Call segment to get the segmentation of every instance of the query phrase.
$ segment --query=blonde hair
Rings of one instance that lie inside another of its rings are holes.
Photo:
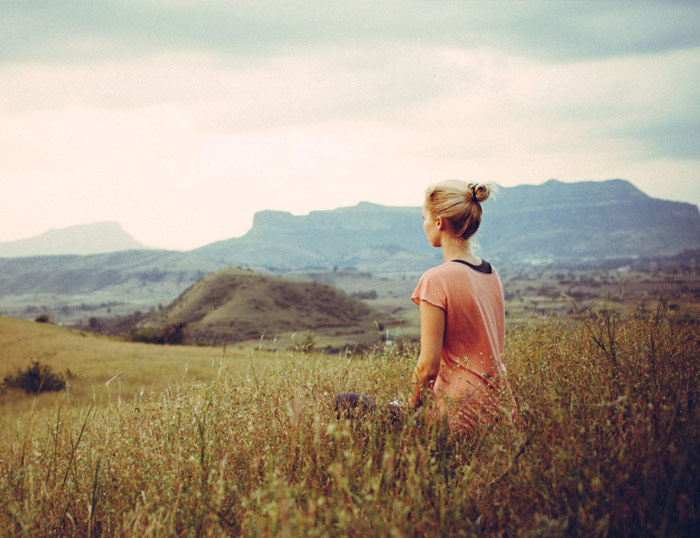
[[[468,239],[476,233],[480,225],[482,213],[481,203],[487,200],[492,192],[496,192],[494,186],[478,183],[470,183],[460,180],[446,180],[429,186],[426,190],[425,195],[424,207],[430,212],[433,217],[439,217],[446,220],[456,236],[463,239]]]

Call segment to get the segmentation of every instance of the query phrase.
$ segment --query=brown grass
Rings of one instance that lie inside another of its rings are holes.
[[[348,359],[302,354],[282,356],[266,373],[255,363],[246,371],[225,370],[209,381],[176,383],[149,401],[121,400],[108,406],[46,409],[1,420],[0,457],[0,535],[198,536],[203,535],[363,536],[446,535],[487,536],[696,536],[700,527],[699,495],[700,489],[700,365],[697,360],[700,338],[696,323],[678,319],[666,307],[627,318],[608,308],[574,322],[550,321],[513,328],[508,334],[506,359],[510,378],[525,423],[520,431],[503,426],[483,430],[468,439],[458,439],[425,424],[419,413],[406,415],[398,426],[391,426],[380,413],[356,422],[336,419],[330,402],[337,392],[348,390],[370,393],[383,403],[405,394],[418,349],[386,350]]]

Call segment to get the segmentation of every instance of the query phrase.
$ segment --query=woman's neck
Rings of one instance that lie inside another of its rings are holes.
[[[447,262],[456,259],[460,259],[468,262],[472,264],[477,265],[481,263],[481,259],[474,255],[470,250],[470,245],[468,240],[463,240],[453,237],[442,237],[441,247],[444,261]]]

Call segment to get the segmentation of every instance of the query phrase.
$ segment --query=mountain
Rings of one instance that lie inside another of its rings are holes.
[[[378,314],[358,300],[326,284],[268,275],[263,275],[242,269],[223,269],[202,278],[184,292],[169,306],[144,324],[144,328],[163,329],[170,327],[184,327],[188,341],[207,342],[234,342],[284,332],[331,327],[373,326]]]
[[[483,205],[482,226],[476,237],[477,249],[483,257],[499,264],[575,263],[582,260],[673,255],[683,250],[700,247],[700,213],[695,205],[651,198],[625,180],[616,179],[599,182],[562,183],[553,179],[539,186],[526,185],[502,189]],[[234,265],[290,269],[340,267],[372,272],[395,273],[423,271],[441,260],[440,251],[429,246],[423,234],[420,207],[389,207],[363,202],[355,206],[326,211],[314,211],[302,217],[279,211],[263,211],[256,214],[252,229],[242,237],[217,242],[194,250],[197,254]]]
[[[393,270],[396,266],[395,260],[401,259],[403,269],[421,271],[432,254],[430,247],[421,239],[422,229],[420,211],[409,207],[387,207],[361,201],[357,206],[326,211],[314,211],[305,216],[296,216],[286,212],[266,210],[256,213],[252,229],[242,237],[217,242],[192,251],[200,255],[225,262],[234,265],[287,269],[304,268],[331,268],[336,265],[379,271],[385,262],[389,262],[385,269]]]
[[[540,263],[544,262],[565,263],[625,258],[669,256],[700,246],[700,214],[696,205],[651,198],[627,181],[617,179],[600,182],[564,183],[552,180],[540,186],[521,186],[508,189],[484,206],[483,230],[479,236],[485,253],[496,261]]]
[[[148,248],[126,233],[117,222],[100,222],[86,225],[78,225],[62,229],[52,229],[38,236],[26,239],[7,242],[0,242],[0,258],[5,257],[43,256],[52,255],[83,255]]]

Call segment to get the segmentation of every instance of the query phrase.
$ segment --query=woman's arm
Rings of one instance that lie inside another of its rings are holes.
[[[424,391],[431,389],[439,371],[443,343],[445,324],[445,311],[425,301],[420,301],[421,332],[421,347],[418,361],[413,373],[412,380],[413,395],[409,402],[413,407],[421,404]]]

